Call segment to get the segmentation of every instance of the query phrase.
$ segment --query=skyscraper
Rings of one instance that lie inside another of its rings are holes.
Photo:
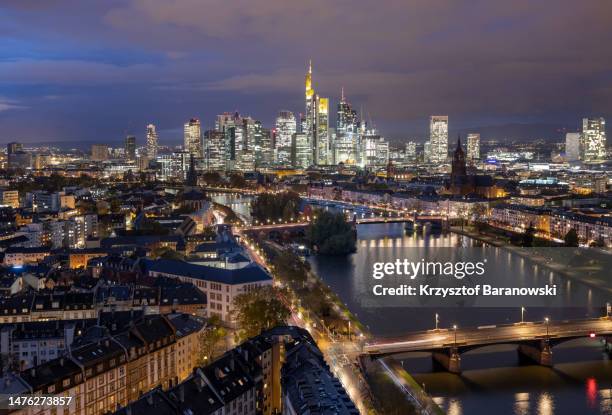
[[[150,124],[147,126],[146,141],[147,158],[151,159],[155,159],[157,156],[158,140],[158,136],[156,131],[156,127],[154,124]]]
[[[289,111],[280,111],[275,123],[275,156],[274,160],[276,164],[285,165],[291,164],[291,157],[292,137],[297,132],[296,127],[297,129],[296,119],[293,113]]]
[[[312,152],[308,138],[305,133],[296,133],[292,135],[291,156],[291,166],[299,168],[305,168],[309,167],[312,163]]]
[[[23,148],[22,143],[16,142],[11,142],[7,144],[7,153],[8,155],[22,151]]]
[[[224,133],[225,137],[226,157],[228,164],[227,169],[230,170],[236,169],[244,171],[249,171],[255,169],[255,141],[257,129],[256,122],[252,117],[243,117],[237,112],[233,113],[225,113],[218,115],[216,120],[215,129]]]
[[[308,71],[305,77],[305,114],[301,132],[305,133],[312,146],[313,158],[314,165],[324,165],[329,163],[329,102],[328,98],[319,97],[315,92],[312,85],[312,64],[310,61]]]
[[[227,160],[226,154],[225,135],[223,132],[214,130],[207,130],[204,135],[203,148],[205,163],[205,168],[210,171],[222,171],[226,170]]]
[[[326,165],[330,163],[329,156],[330,156],[329,145],[329,99],[317,96],[316,127],[316,134],[317,154],[316,156],[317,164],[322,165]]]
[[[415,162],[417,157],[416,146],[416,142],[412,141],[408,141],[410,142],[406,143],[405,150],[406,161],[409,162]]]
[[[430,121],[430,157],[429,161],[433,163],[442,163],[447,160],[448,152],[448,116],[431,116]]]
[[[184,150],[190,153],[195,157],[202,157],[201,144],[201,124],[199,120],[193,117],[190,121],[184,124]]]
[[[583,118],[582,134],[580,143],[581,149],[581,160],[584,162],[592,162],[604,160],[606,152],[606,141],[605,122],[604,118],[600,117],[598,118]]]
[[[580,160],[580,140],[581,134],[579,133],[574,132],[570,133],[566,133],[565,142],[565,152],[566,160],[571,162]]]
[[[359,118],[356,112],[352,107],[350,103],[347,102],[344,94],[344,90],[342,87],[341,97],[340,101],[337,106],[336,132],[338,136],[344,135],[352,133],[357,133],[359,126]]]
[[[136,156],[136,137],[132,135],[128,135],[125,139],[125,156],[127,160],[135,160]]]
[[[472,161],[472,162],[476,160],[480,159],[480,133],[471,133],[467,135],[467,160]]]

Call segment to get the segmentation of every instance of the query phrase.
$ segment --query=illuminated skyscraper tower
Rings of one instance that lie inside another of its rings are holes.
[[[297,131],[296,119],[293,113],[289,111],[281,111],[276,119],[275,128],[275,163],[282,165],[288,165],[291,163],[291,159],[292,137]]]
[[[149,159],[153,159],[157,157],[158,140],[158,136],[156,130],[156,126],[153,124],[149,124],[147,127],[146,140],[146,144],[147,156]]]
[[[190,153],[195,157],[202,157],[201,146],[201,124],[199,120],[195,118],[191,118],[189,122],[184,124],[184,150]]]
[[[308,71],[305,77],[305,116],[302,131],[306,136],[311,146],[313,154],[313,161],[315,165],[324,165],[329,163],[329,102],[328,98],[319,97],[314,91],[312,83],[312,63],[310,60]]]
[[[431,116],[430,121],[430,157],[429,161],[432,163],[441,163],[446,162],[448,154],[448,116]]]
[[[580,148],[581,160],[584,162],[592,162],[605,160],[606,146],[606,142],[605,119],[600,117],[601,118],[584,118],[580,143]]]
[[[480,134],[476,133],[471,133],[467,135],[467,159],[472,162],[476,160],[480,159]]]

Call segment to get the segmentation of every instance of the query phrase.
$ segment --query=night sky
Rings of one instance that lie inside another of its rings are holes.
[[[385,136],[396,138],[425,137],[430,114],[449,114],[451,129],[520,123],[578,127],[581,116],[607,116],[612,123],[612,0],[595,0],[287,0],[1,0],[0,5],[0,141],[117,141],[128,133],[135,133],[142,144],[146,124],[152,122],[159,126],[161,143],[182,138],[182,124],[191,117],[200,117],[206,129],[212,127],[216,113],[235,110],[271,125],[279,110],[303,111],[303,79],[309,57],[313,60],[315,88],[320,95],[330,97],[333,112],[342,88],[355,108],[363,110]]]

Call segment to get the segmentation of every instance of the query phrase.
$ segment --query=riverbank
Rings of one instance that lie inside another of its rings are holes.
[[[612,280],[609,275],[609,266],[612,266],[612,255],[602,252],[591,251],[595,258],[580,258],[580,264],[571,264],[572,260],[584,253],[587,248],[541,248],[535,247],[527,248],[510,245],[505,241],[493,235],[483,234],[469,227],[450,227],[451,232],[469,237],[478,241],[497,247],[502,248],[545,268],[560,274],[568,278],[592,287],[612,294]]]

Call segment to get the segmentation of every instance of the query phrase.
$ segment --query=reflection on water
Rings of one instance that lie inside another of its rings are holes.
[[[424,354],[404,359],[402,364],[425,388],[448,414],[458,415],[505,414],[519,415],[612,414],[612,361],[604,351],[600,339],[581,339],[554,348],[555,367],[551,368],[523,364],[519,361],[515,346],[495,346],[473,351],[462,355],[463,374],[459,376],[434,370],[430,354]],[[357,282],[369,268],[368,261],[383,251],[400,254],[405,247],[435,248],[440,247],[471,247],[477,242],[454,234],[434,236],[405,235],[401,224],[371,224],[358,226],[358,250],[355,254],[341,258],[311,257],[313,268],[375,335],[396,335],[404,332],[434,328],[435,312],[440,313],[440,327],[447,327],[455,323],[466,326],[506,323],[520,321],[520,303],[513,308],[446,308],[438,310],[431,308],[376,308],[362,307],[357,288]],[[513,278],[519,278],[526,283],[534,280],[563,285],[562,307],[527,308],[525,320],[542,320],[545,315],[557,320],[599,316],[605,296],[600,291],[567,279],[500,248],[490,248],[489,262],[493,261],[513,267]],[[578,297],[589,307],[573,307]]]

